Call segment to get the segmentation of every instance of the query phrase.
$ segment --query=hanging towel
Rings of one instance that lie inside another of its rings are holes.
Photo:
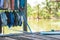
[[[18,0],[15,0],[14,3],[14,9],[17,10],[18,8]]]
[[[10,11],[11,7],[11,0],[8,0],[8,8]]]
[[[19,0],[17,0],[18,4],[18,10],[19,8]]]
[[[11,0],[11,9],[14,10],[14,1],[16,0]]]
[[[13,10],[14,18],[14,26],[18,26],[18,16],[16,12],[14,11]]]
[[[4,0],[4,9],[8,9],[8,0]]]
[[[23,26],[22,25],[21,15],[19,21],[19,26]]]
[[[5,13],[7,17],[7,24],[9,24],[10,23],[10,19],[9,12],[7,11],[5,11]]]
[[[2,12],[1,14],[2,26],[6,26],[7,24],[7,18],[6,14]]]
[[[22,26],[22,14],[23,13],[19,12],[19,17],[20,15],[19,20],[19,26]]]
[[[19,0],[19,6],[20,8],[24,8],[25,4],[25,0]]]
[[[4,9],[6,9],[6,0],[4,0]]]
[[[3,8],[4,0],[0,0],[0,8]]]
[[[14,16],[12,12],[5,12],[7,16],[8,20],[7,18],[7,24],[10,29],[11,25],[12,27],[14,23]]]
[[[10,29],[11,25],[12,27],[14,23],[14,16],[12,12],[9,13],[10,23],[8,25]]]

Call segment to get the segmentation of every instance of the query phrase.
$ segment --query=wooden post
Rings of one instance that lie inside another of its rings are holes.
[[[0,33],[2,33],[2,26],[0,26]]]
[[[27,21],[27,0],[23,0],[25,1],[25,10],[24,8],[25,17],[26,21],[25,19],[23,25],[23,30],[26,31],[27,31],[27,27],[26,23]]]
[[[0,33],[2,33],[2,26],[1,15],[0,16]]]

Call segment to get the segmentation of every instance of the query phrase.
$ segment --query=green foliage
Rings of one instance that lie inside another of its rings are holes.
[[[60,18],[60,12],[57,12],[58,17]]]
[[[60,12],[58,12],[60,9],[60,2],[53,2],[46,0],[46,4],[44,4],[44,3],[43,1],[42,5],[45,5],[41,10],[40,4],[38,4],[32,8],[29,3],[28,5],[27,3],[27,10],[28,16],[37,16],[41,18],[45,18],[48,19],[52,17],[50,16],[54,17],[53,16],[56,18],[59,18],[60,16]]]
[[[31,16],[32,12],[32,8],[31,8],[30,4],[27,4],[27,16]]]

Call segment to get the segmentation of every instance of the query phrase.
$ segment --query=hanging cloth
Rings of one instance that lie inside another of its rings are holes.
[[[16,12],[14,11],[13,10],[14,18],[14,26],[18,26],[18,16]]]
[[[7,24],[10,29],[11,25],[12,27],[14,23],[14,16],[12,12],[5,12],[8,18],[7,20]]]
[[[20,13],[13,11],[14,17],[14,26],[19,26],[17,25],[21,26],[22,24],[21,15],[18,14]]]
[[[19,12],[19,26],[22,26],[22,14],[23,13]]]
[[[8,9],[11,9],[11,0],[8,0]]]
[[[25,6],[25,0],[19,0],[19,7],[23,9]]]
[[[7,9],[8,7],[8,0],[4,0],[4,9]]]
[[[19,26],[22,26],[22,22],[21,15],[19,21]]]
[[[14,2],[14,9],[17,10],[18,8],[18,2],[20,1],[16,0]]]
[[[19,12],[15,12],[17,13],[17,25],[19,25],[20,17]]]
[[[12,27],[14,23],[14,16],[12,12],[9,13],[10,23],[8,25],[10,29],[11,25]]]
[[[0,8],[3,8],[4,0],[0,0]]]
[[[5,11],[5,13],[7,17],[7,24],[11,23],[10,22],[9,12],[7,11]]]
[[[11,9],[14,10],[14,0],[11,0]]]
[[[22,23],[24,19],[23,18],[22,16],[24,15],[23,11],[24,13],[25,1],[26,0],[19,0],[19,9],[20,13],[19,11],[20,18],[19,25],[21,24],[22,26]],[[22,19],[23,19],[23,20],[22,20]]]
[[[19,14],[19,11],[17,11],[15,15],[16,15],[16,19],[15,19],[17,27],[18,26],[20,25],[21,27],[22,23],[21,18]]]
[[[19,8],[19,0],[17,0],[18,4],[18,10]]]
[[[6,26],[7,24],[7,17],[5,13],[3,12],[2,11],[1,16],[2,26]]]

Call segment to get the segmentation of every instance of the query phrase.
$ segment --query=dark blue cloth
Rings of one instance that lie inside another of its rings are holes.
[[[19,20],[18,16],[20,15],[16,15],[19,13],[17,13],[14,11],[13,10],[14,18],[14,26],[18,26],[18,18]]]
[[[14,23],[14,16],[12,12],[9,13],[10,23],[8,25],[10,29],[11,25],[12,27]]]
[[[7,16],[7,24],[10,29],[11,25],[12,27],[14,23],[14,16],[12,12],[5,12]]]

